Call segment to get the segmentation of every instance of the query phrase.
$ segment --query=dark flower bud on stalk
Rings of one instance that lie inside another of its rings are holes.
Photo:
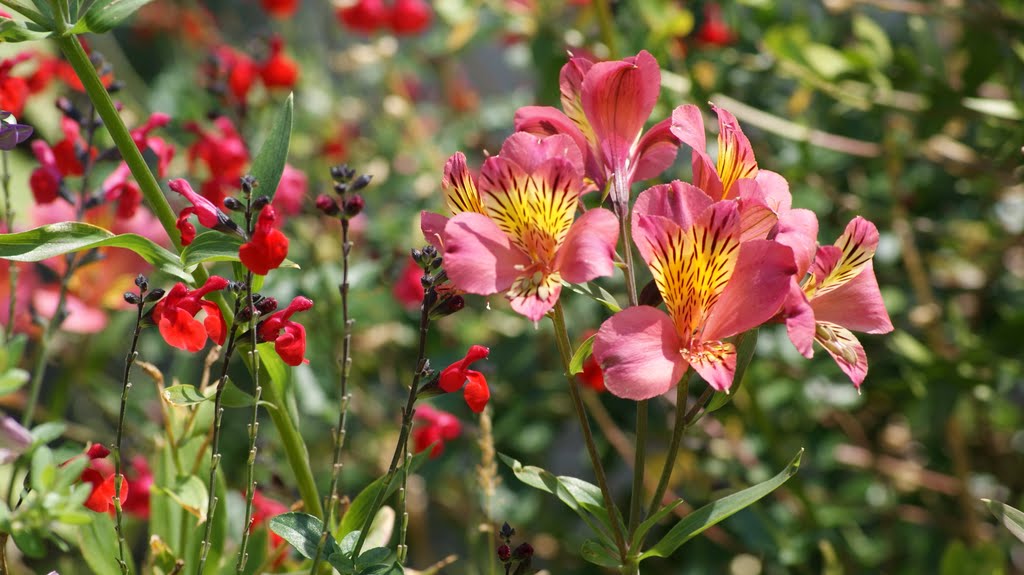
[[[257,183],[256,179],[252,176],[247,174],[248,175],[243,175],[240,179],[241,188],[243,193],[247,196],[251,195],[252,191],[257,187]]]
[[[162,298],[165,294],[165,290],[161,288],[157,288],[147,294],[145,298],[145,302],[154,302]]]
[[[422,276],[420,281],[422,286],[426,289],[430,288],[434,282],[434,278],[431,274],[427,274]]]
[[[102,204],[105,198],[101,195],[92,195],[86,198],[84,205],[84,209],[89,210],[98,206]]]
[[[271,200],[268,196],[260,196],[253,201],[252,206],[252,211],[257,212],[261,210],[265,207],[270,204]]]
[[[344,216],[350,219],[358,215],[362,211],[365,206],[365,202],[361,195],[353,195],[353,196],[346,198],[343,203]]]
[[[230,210],[235,211],[242,211],[245,209],[243,204],[237,199],[229,196],[223,200],[223,205]]]
[[[420,264],[422,257],[422,251],[415,248],[411,250],[410,254],[413,260],[418,264]]]
[[[513,559],[517,561],[527,561],[533,558],[534,552],[533,547],[528,543],[525,542],[516,547],[512,554]]]
[[[503,524],[499,532],[499,536],[507,541],[508,540],[515,535],[515,529],[510,526],[507,522],[503,522]]]
[[[107,88],[108,94],[114,94],[120,91],[124,88],[125,84],[122,80],[113,80]]]
[[[330,168],[331,177],[337,182],[341,183],[349,181],[355,176],[355,170],[344,164],[342,165],[334,166]]]
[[[462,295],[456,295],[443,300],[430,311],[429,316],[430,320],[435,320],[446,317],[459,311],[465,307],[465,301]]]
[[[315,204],[317,209],[326,215],[335,216],[340,213],[340,208],[335,200],[325,194],[320,194],[316,199]]]
[[[497,547],[497,555],[499,559],[502,563],[506,563],[510,560],[511,556],[511,547],[507,544],[503,544]]]
[[[248,322],[253,314],[253,306],[246,306],[241,308],[236,316],[236,322]]]
[[[271,313],[277,309],[278,305],[278,301],[272,297],[263,297],[256,302],[255,307],[261,314],[265,315]]]
[[[143,292],[144,291],[148,290],[148,281],[146,277],[142,274],[138,274],[134,281],[136,286],[140,288]]]
[[[362,174],[351,183],[349,190],[352,192],[356,192],[366,187],[370,183],[372,179],[372,175],[366,174]]]
[[[335,183],[333,187],[334,192],[340,196],[345,194],[348,190],[348,184],[342,183]]]
[[[134,305],[138,305],[140,301],[138,294],[131,292],[125,292],[123,295],[124,301],[130,304]]]

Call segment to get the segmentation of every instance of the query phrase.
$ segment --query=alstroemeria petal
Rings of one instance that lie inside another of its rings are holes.
[[[422,211],[420,219],[420,227],[424,237],[427,242],[438,250],[443,253],[444,245],[444,230],[450,218],[432,212]]]
[[[785,301],[795,269],[791,250],[787,247],[770,240],[755,240],[740,244],[739,256],[728,282],[705,323],[702,339],[711,340],[720,340],[748,330],[768,321],[778,312]]]
[[[447,205],[452,214],[468,212],[484,213],[473,176],[467,167],[465,154],[458,152],[447,160],[444,169],[441,185],[444,192]]]
[[[692,348],[683,350],[683,357],[704,380],[714,389],[721,392],[727,392],[733,383],[736,367],[737,355],[735,347],[732,343],[716,341],[706,341],[695,344]]]
[[[695,104],[685,104],[674,109],[671,118],[671,131],[682,143],[699,152],[706,152],[706,134],[701,111]]]
[[[825,348],[833,358],[842,371],[847,375],[858,389],[865,379],[868,367],[866,356],[862,346],[853,333],[841,326],[827,322],[817,321],[815,340]]]
[[[561,104],[566,116],[571,120],[590,141],[596,141],[593,137],[593,133],[582,107],[582,88],[584,80],[594,63],[587,58],[579,57],[573,57],[561,68],[559,76],[560,96]]]
[[[486,215],[466,212],[452,218],[445,228],[444,263],[449,277],[457,288],[465,292],[482,295],[506,292],[519,275],[531,263],[523,252],[511,244],[508,236]]]
[[[808,209],[794,209],[783,212],[779,217],[777,234],[774,239],[778,243],[789,246],[793,250],[794,260],[797,266],[796,278],[801,281],[814,260],[817,246],[818,222],[816,214]]]
[[[803,355],[808,358],[813,357],[813,344],[816,326],[814,313],[807,299],[795,276],[791,281],[790,288],[782,312],[788,335],[795,348]]]
[[[759,169],[754,180],[766,198],[768,207],[779,213],[787,211],[791,209],[792,199],[788,183],[781,175],[775,172],[767,170]]]
[[[614,259],[619,230],[618,220],[611,212],[602,208],[595,208],[588,211],[575,221],[557,255],[556,266],[564,280],[573,283],[582,283],[598,277],[611,276],[614,272]]]
[[[605,386],[611,393],[619,397],[636,400],[650,399],[664,393],[673,387],[683,375],[687,365],[680,354],[681,343],[670,318],[659,310],[648,306],[638,306],[628,308],[616,314],[603,323],[594,340],[593,352],[604,373]]]
[[[826,276],[817,283],[814,297],[819,297],[837,288],[856,277],[871,260],[876,250],[879,239],[877,228],[869,221],[857,215],[847,226],[844,232],[839,238],[834,245],[842,251],[842,256],[828,272]],[[815,269],[819,265],[815,261]]]
[[[768,200],[756,182],[750,179],[744,179],[738,181],[735,185],[737,192],[737,201],[739,205],[740,216],[741,242],[766,239],[777,224],[779,216],[768,206]]]
[[[633,180],[638,181],[657,177],[674,162],[679,144],[678,140],[671,131],[671,119],[666,119],[653,126],[643,134],[636,147]]]
[[[576,173],[582,173],[584,169],[583,156],[579,147],[569,135],[559,133],[551,135],[541,136],[525,131],[518,131],[510,136],[504,141],[498,156],[516,163],[526,174],[534,174],[549,160],[553,158],[561,158],[569,161],[572,166],[572,171]]]
[[[731,113],[723,109],[712,106],[719,119],[719,129],[716,169],[723,186],[723,192],[722,199],[730,199],[736,195],[732,189],[733,184],[739,179],[756,177],[758,173],[758,168],[750,142],[740,128],[737,120]]]
[[[843,285],[823,295],[817,295],[810,301],[816,319],[837,324],[851,330],[875,334],[888,333],[894,329],[886,309],[873,270],[872,262],[868,261],[857,276]]]
[[[632,225],[635,230],[638,224],[638,217],[644,215],[665,217],[684,229],[688,229],[713,202],[702,190],[688,183],[675,180],[667,184],[662,184],[651,187],[638,195],[633,207]]]
[[[532,321],[537,322],[549,311],[553,308],[559,297],[562,287],[560,275],[556,272],[539,278],[535,276],[521,277],[514,283],[506,294],[512,308]]]

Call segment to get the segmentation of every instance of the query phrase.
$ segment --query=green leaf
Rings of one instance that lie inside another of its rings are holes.
[[[680,498],[667,505],[663,506],[640,524],[632,536],[630,549],[635,549],[642,545],[643,540],[648,532],[663,518],[676,509],[679,505],[683,503],[683,499]]]
[[[183,249],[180,258],[181,266],[190,273],[199,263],[224,261],[239,262],[239,250],[244,240],[238,236],[211,230],[198,235],[191,244]],[[300,267],[294,262],[285,258],[280,267],[298,269]],[[244,276],[244,267],[242,271]]]
[[[981,499],[990,511],[1015,537],[1024,542],[1024,512],[1000,502],[987,499]]]
[[[570,362],[570,373],[574,375],[583,372],[583,365],[587,359],[591,356],[593,348],[594,339],[596,338],[596,333],[583,342],[575,352]]]
[[[30,432],[32,436],[33,446],[44,445],[60,437],[65,432],[66,427],[63,423],[57,422],[47,422],[34,427]]]
[[[371,507],[379,491],[383,488],[386,475],[376,479],[356,496],[343,516],[337,531],[338,534],[344,537],[361,528],[371,511]],[[414,472],[428,460],[430,450],[425,450],[412,456],[409,463],[409,474]],[[398,489],[397,472],[383,498],[384,502]]]
[[[315,558],[319,543],[323,524],[318,518],[308,514],[297,512],[290,512],[273,517],[269,522],[270,530],[285,539],[305,557],[311,559]],[[329,533],[328,539],[323,552],[326,558],[340,551],[338,544]]]
[[[383,565],[389,569],[390,565],[386,563],[393,553],[388,547],[376,547],[365,551],[359,556],[356,563],[358,568],[375,567]]]
[[[588,562],[601,566],[609,568],[618,568],[621,562],[614,549],[611,549],[598,540],[591,539],[584,542],[581,548],[581,557]]]
[[[35,558],[43,558],[46,554],[46,547],[41,537],[33,530],[19,530],[14,531],[12,535],[16,545],[25,555]],[[111,571],[111,573],[118,573],[119,571]],[[100,573],[105,571],[94,571]]]
[[[203,394],[194,386],[187,384],[180,384],[165,388],[164,397],[169,403],[179,406],[191,406],[213,400],[217,389],[211,385]],[[229,379],[226,383],[222,393],[221,402],[222,406],[231,408],[252,406],[255,400],[253,396],[240,389]]]
[[[46,495],[56,480],[57,470],[57,466],[52,451],[48,448],[44,446],[35,451],[31,460],[31,481],[32,489]]]
[[[106,513],[92,513],[93,518],[92,522],[78,529],[80,549],[87,565],[93,573],[103,573],[116,574],[121,572],[118,562],[119,553],[116,534],[113,519]],[[126,550],[125,558],[129,565],[129,572],[135,572],[130,555]]]
[[[102,247],[117,247],[127,249],[135,253],[161,271],[191,283],[192,277],[183,270],[176,255],[146,238],[135,234],[124,234],[116,235],[109,231],[100,227],[80,222],[63,222],[39,227],[23,232],[11,234],[0,234],[0,258],[25,262],[33,262],[68,253]]]
[[[199,519],[200,523],[206,520],[209,497],[207,487],[203,480],[194,474],[178,479],[173,487],[166,488],[155,486],[159,489],[189,513]]]
[[[751,505],[778,488],[797,472],[803,452],[802,448],[782,472],[766,481],[708,504],[688,515],[678,523],[656,544],[641,556],[641,560],[651,557],[669,557],[684,543],[737,512]]]
[[[48,36],[48,33],[32,31],[23,23],[10,19],[4,19],[0,21],[0,42],[9,42],[13,43],[20,42],[40,40]]]
[[[602,304],[613,313],[619,312],[622,308],[611,294],[595,283],[573,284],[562,282],[562,285],[568,287],[571,291],[590,298]]]
[[[152,0],[99,0],[90,7],[83,17],[83,21],[88,32],[103,33],[108,31]]]
[[[255,157],[250,170],[252,176],[256,178],[258,186],[256,194],[266,196],[272,199],[275,194],[286,163],[291,134],[294,102],[293,94],[289,95],[275,118],[270,131]]]
[[[737,336],[734,342],[737,350],[737,362],[732,387],[728,393],[720,392],[715,393],[704,412],[705,414],[713,412],[723,407],[732,401],[743,382],[743,377],[753,358],[758,336],[758,329],[754,328]]]
[[[12,368],[0,374],[0,396],[11,394],[21,388],[30,378],[30,374],[25,370],[18,368]]]
[[[164,398],[173,405],[184,406],[195,405],[206,401],[208,398],[200,392],[195,386],[187,384],[180,384],[165,388],[164,393]]]

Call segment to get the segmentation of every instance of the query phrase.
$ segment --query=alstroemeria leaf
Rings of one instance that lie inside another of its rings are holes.
[[[97,0],[84,15],[80,23],[84,22],[86,30],[94,33],[103,33],[110,30],[152,0]]]
[[[641,523],[633,535],[630,548],[634,549],[641,545],[644,538],[649,531],[662,519],[677,508],[681,504],[683,503],[683,499],[677,499],[671,503],[660,508]]]
[[[802,448],[787,467],[771,479],[708,504],[689,514],[679,522],[656,544],[641,556],[641,560],[651,557],[669,557],[684,543],[737,512],[751,505],[778,488],[797,472],[803,452]]]
[[[115,247],[127,249],[135,253],[161,271],[188,282],[194,281],[192,276],[185,272],[180,263],[178,256],[144,237],[134,234],[124,234],[116,235],[104,228],[81,222],[63,222],[43,226],[22,232],[10,234],[0,234],[0,258],[25,262],[35,262],[68,253],[103,247]]]
[[[353,500],[342,518],[337,532],[340,536],[347,537],[353,532],[361,528],[371,512],[371,507],[379,491],[384,485],[386,475],[378,478],[360,492]],[[412,456],[409,465],[409,473],[415,472],[428,458],[430,450],[424,450]],[[399,485],[397,473],[386,492],[383,500],[387,500],[397,489]]]
[[[178,478],[173,486],[160,488],[163,492],[186,511],[197,518],[201,522],[205,521],[209,496],[205,482],[196,475],[190,475],[186,477]]]
[[[299,551],[306,558],[313,559],[316,555],[321,536],[322,524],[321,520],[311,515],[298,512],[290,512],[273,517],[269,524],[270,530],[283,538]],[[329,533],[327,541],[322,553],[324,558],[341,552],[337,542]]]
[[[26,24],[10,19],[2,19],[0,22],[0,41],[13,43],[39,40],[47,37],[49,34],[45,32],[39,32],[29,29]]]
[[[591,282],[584,284],[572,284],[562,281],[562,285],[579,294],[590,298],[602,304],[613,313],[621,311],[621,307],[612,295],[600,286],[595,283]]]
[[[990,511],[1015,537],[1024,542],[1024,512],[1000,502],[987,499],[982,499]]]
[[[609,568],[616,568],[620,566],[621,561],[617,556],[615,550],[608,547],[598,540],[591,539],[584,542],[581,548],[581,557],[590,563]]]
[[[570,373],[574,375],[583,372],[583,365],[592,354],[594,340],[597,334],[595,334],[583,342],[575,352],[570,362]]]
[[[737,350],[736,368],[732,386],[728,393],[716,392],[705,409],[704,414],[713,412],[727,405],[736,395],[743,382],[743,377],[753,358],[758,336],[758,329],[756,328],[738,335],[735,339],[734,344]]]
[[[255,157],[251,165],[250,173],[257,181],[256,195],[268,197],[272,199],[275,194],[286,163],[292,127],[294,96],[290,93],[274,120],[270,130]]]

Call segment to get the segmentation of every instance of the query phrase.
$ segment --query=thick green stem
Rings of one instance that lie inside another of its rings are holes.
[[[687,427],[685,412],[688,394],[689,382],[693,369],[687,369],[682,380],[677,386],[677,390],[674,427],[663,470],[648,509],[648,515],[652,514],[660,508],[674,468],[682,437]]]
[[[278,394],[275,384],[271,384],[261,387],[265,400],[272,408],[267,411],[279,434],[291,469],[294,474],[299,492],[305,511],[321,519],[324,513],[316,483],[309,462],[309,455],[300,432],[288,413],[288,407],[284,398]]]
[[[606,476],[594,440],[583,402],[570,368],[571,357],[570,340],[567,332],[563,308],[559,300],[554,307],[554,313],[550,315],[555,331],[557,345],[563,365],[564,374],[569,385],[570,394],[577,417],[579,421],[593,469],[611,520],[613,532],[621,558],[625,560],[628,550],[624,534],[618,518],[618,510],[611,495]]]
[[[10,195],[10,185],[9,162],[7,151],[2,151],[0,155],[2,159],[2,173],[0,173],[0,182],[2,186],[4,202],[4,213],[5,233],[13,233],[14,213],[11,206]],[[19,269],[13,260],[8,260],[9,287],[8,322],[5,328],[5,342],[9,342],[13,335],[16,316],[16,295]]]

